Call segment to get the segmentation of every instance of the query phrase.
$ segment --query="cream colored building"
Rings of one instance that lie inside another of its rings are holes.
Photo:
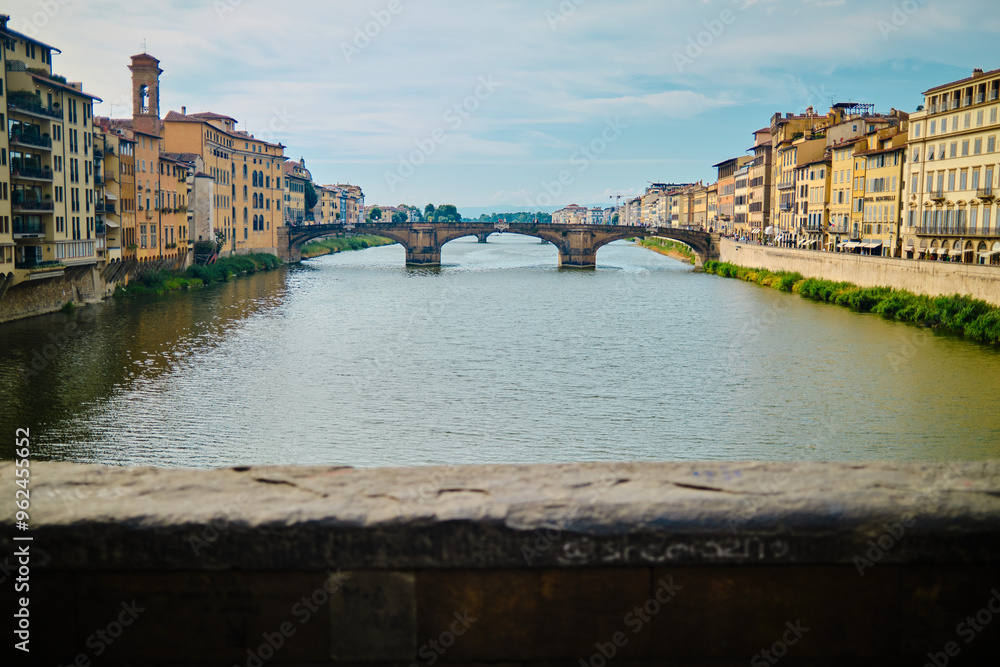
[[[585,225],[589,223],[590,219],[590,212],[589,208],[573,204],[552,214],[552,224],[579,225]]]
[[[831,161],[825,157],[804,164],[797,168],[796,182],[798,206],[796,224],[797,246],[808,249],[823,249],[827,241],[826,234],[830,217]]]
[[[8,16],[0,15],[1,50],[2,58],[0,109],[5,117],[6,130],[0,142],[0,290],[27,279],[35,280],[61,276],[67,268],[97,267],[106,260],[106,239],[98,211],[98,192],[95,188],[95,173],[99,173],[103,155],[95,156],[92,110],[96,97],[83,91],[81,86],[53,73],[53,55],[59,49],[7,28]]]
[[[924,93],[924,109],[910,115],[908,158],[905,173],[908,196],[903,215],[904,257],[973,263],[1000,264],[1000,224],[996,200],[997,181],[1000,170],[997,141],[1000,130],[1000,69],[987,72],[976,69],[971,77],[932,88]]]

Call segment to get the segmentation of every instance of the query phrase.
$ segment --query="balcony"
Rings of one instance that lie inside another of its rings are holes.
[[[35,148],[51,149],[52,145],[50,137],[46,136],[35,135],[17,132],[10,132],[10,144],[19,145]]]
[[[104,211],[109,214],[117,214],[115,203],[109,201],[104,204]]]
[[[780,212],[790,212],[794,210],[794,205],[789,203],[783,203],[778,206]]]
[[[104,152],[105,154],[114,156],[115,155],[115,151],[113,145],[105,145],[104,148]]]
[[[106,205],[100,201],[94,203],[95,213],[102,214],[106,212]]]
[[[972,102],[972,97],[970,96],[966,96],[962,98],[962,106],[965,107],[967,106],[971,106]]]
[[[22,166],[11,164],[11,178],[18,180],[28,180],[53,181],[53,173],[48,167],[40,168]]]
[[[933,114],[937,113],[938,109],[938,105],[932,104],[928,106],[928,114]]]
[[[995,228],[977,227],[973,227],[967,224],[953,224],[946,226],[942,224],[937,226],[933,225],[921,225],[917,227],[916,234],[922,236],[956,236],[969,238],[982,237],[997,237],[997,232]]]
[[[94,177],[94,185],[97,186],[103,186],[105,183],[103,176],[100,174],[95,174]]]
[[[18,98],[10,97],[8,100],[8,106],[9,110],[17,113],[29,115],[46,119],[56,119],[62,121],[64,117],[61,108],[57,107],[47,107],[42,105],[41,101],[33,102],[23,97]]]
[[[929,198],[934,201],[942,201],[946,199],[944,191],[940,189],[936,190],[933,190],[928,193]]]
[[[985,94],[983,93],[978,93],[976,96],[976,104],[982,104],[985,100]]]
[[[104,236],[106,233],[106,224],[102,221],[98,220],[95,225],[95,231],[98,236]]]
[[[796,186],[793,180],[788,182],[783,182],[778,184],[777,187],[778,190],[788,190],[792,189]]]
[[[990,187],[981,188],[977,189],[977,198],[982,200],[991,201],[995,199],[994,191],[991,185]]]
[[[15,218],[12,226],[14,238],[26,236],[34,237],[43,236],[47,233],[44,222],[38,221],[25,221],[21,219]]]
[[[950,107],[951,110],[955,110],[959,108],[959,99],[956,97],[951,100]]]
[[[988,101],[993,101],[997,100],[998,96],[999,93],[1000,95],[1000,90],[994,89],[989,91],[988,96]]]
[[[15,213],[21,212],[30,213],[50,213],[54,211],[54,205],[51,201],[47,202],[29,201],[14,201],[12,208]]]

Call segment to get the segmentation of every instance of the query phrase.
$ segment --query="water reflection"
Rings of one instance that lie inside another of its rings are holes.
[[[345,254],[187,294],[107,304],[0,327],[0,366],[5,402],[0,419],[8,430],[31,425],[42,457],[106,463],[209,467],[253,463],[378,465],[680,459],[847,460],[873,459],[976,460],[1000,456],[1000,415],[994,408],[1000,356],[983,347],[742,283],[694,273],[682,264],[622,242],[600,250],[598,271],[559,271],[556,249],[522,237],[502,236],[485,245],[467,239],[446,245],[440,269],[406,269],[399,245]],[[22,373],[49,344],[57,349],[38,373]]]

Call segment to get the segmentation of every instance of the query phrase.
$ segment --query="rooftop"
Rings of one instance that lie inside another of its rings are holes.
[[[985,78],[1000,74],[1000,69],[996,69],[988,72],[981,72],[979,69],[974,71],[973,76],[929,89],[923,93],[925,95],[944,90],[955,86],[962,85]]]

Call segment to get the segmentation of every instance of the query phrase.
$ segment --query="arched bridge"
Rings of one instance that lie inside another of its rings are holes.
[[[474,235],[484,241],[491,234],[501,232],[535,237],[552,243],[559,249],[559,267],[574,268],[592,268],[596,266],[596,254],[598,249],[612,242],[629,238],[659,237],[678,241],[692,248],[697,258],[698,267],[719,256],[719,236],[703,232],[680,229],[606,225],[512,224],[499,227],[493,223],[406,223],[345,225],[341,224],[285,227],[278,229],[279,250],[284,260],[292,263],[301,261],[301,247],[311,241],[342,234],[365,234],[381,236],[399,242],[406,250],[406,265],[411,266],[440,266],[442,248],[447,242]]]

